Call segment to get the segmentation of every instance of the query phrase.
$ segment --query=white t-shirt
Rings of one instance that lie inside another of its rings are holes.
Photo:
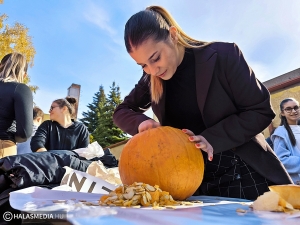
[[[296,145],[298,148],[299,150],[300,148],[300,126],[298,125],[290,125],[290,127],[295,137],[296,141]]]

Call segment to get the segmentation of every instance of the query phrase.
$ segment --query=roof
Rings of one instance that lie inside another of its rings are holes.
[[[129,139],[122,141],[111,145],[107,146],[104,148],[102,149],[110,148],[114,148],[127,143],[129,140]]]
[[[294,84],[300,83],[300,68],[297,69],[281,75],[267,81],[263,82],[263,83],[268,89],[271,92],[284,88],[290,86]]]

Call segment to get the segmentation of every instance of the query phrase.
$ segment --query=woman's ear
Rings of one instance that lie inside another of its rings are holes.
[[[66,113],[70,112],[68,111],[68,107],[66,106],[63,107],[63,112]]]
[[[171,26],[169,29],[170,37],[173,43],[174,41],[175,45],[178,41],[178,31],[176,27],[175,26]]]

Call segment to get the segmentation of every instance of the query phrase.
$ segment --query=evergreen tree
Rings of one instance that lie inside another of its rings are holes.
[[[109,94],[107,98],[104,92],[103,86],[100,86],[99,90],[93,98],[93,103],[88,105],[89,110],[87,112],[83,112],[82,114],[84,118],[80,119],[87,127],[92,136],[93,140],[98,142],[103,148],[112,144],[128,139],[127,135],[120,129],[113,124],[113,118],[112,120],[113,113],[117,105],[121,103],[121,96],[119,87],[115,85],[114,81]]]
[[[115,82],[113,82],[110,92],[106,100],[103,111],[102,115],[98,118],[98,124],[99,124],[94,134],[93,135],[94,137],[102,147],[105,147],[118,142],[128,139],[128,138],[124,132],[120,129],[114,125],[112,117],[115,109],[122,101],[119,87],[115,85]]]
[[[93,98],[93,102],[87,106],[90,109],[86,112],[84,112],[82,113],[83,117],[80,121],[87,126],[89,132],[92,134],[94,133],[99,124],[99,118],[103,112],[103,110],[106,100],[106,98],[103,86],[101,85],[99,88],[99,90],[95,95]]]
[[[127,135],[119,128],[113,123],[113,119],[112,119],[115,108],[122,102],[121,97],[120,89],[118,85],[117,87],[114,81],[112,85],[110,88],[111,89],[106,100],[105,109],[105,116],[100,119],[104,120],[103,123],[107,129],[106,132],[106,139],[109,145],[128,139]]]

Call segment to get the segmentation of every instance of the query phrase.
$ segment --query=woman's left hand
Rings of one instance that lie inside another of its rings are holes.
[[[204,151],[207,152],[208,156],[208,160],[211,161],[213,160],[213,148],[210,144],[204,137],[200,135],[196,135],[191,131],[187,129],[182,129],[183,132],[189,135],[189,139],[190,141],[195,143],[196,148],[199,148]]]

